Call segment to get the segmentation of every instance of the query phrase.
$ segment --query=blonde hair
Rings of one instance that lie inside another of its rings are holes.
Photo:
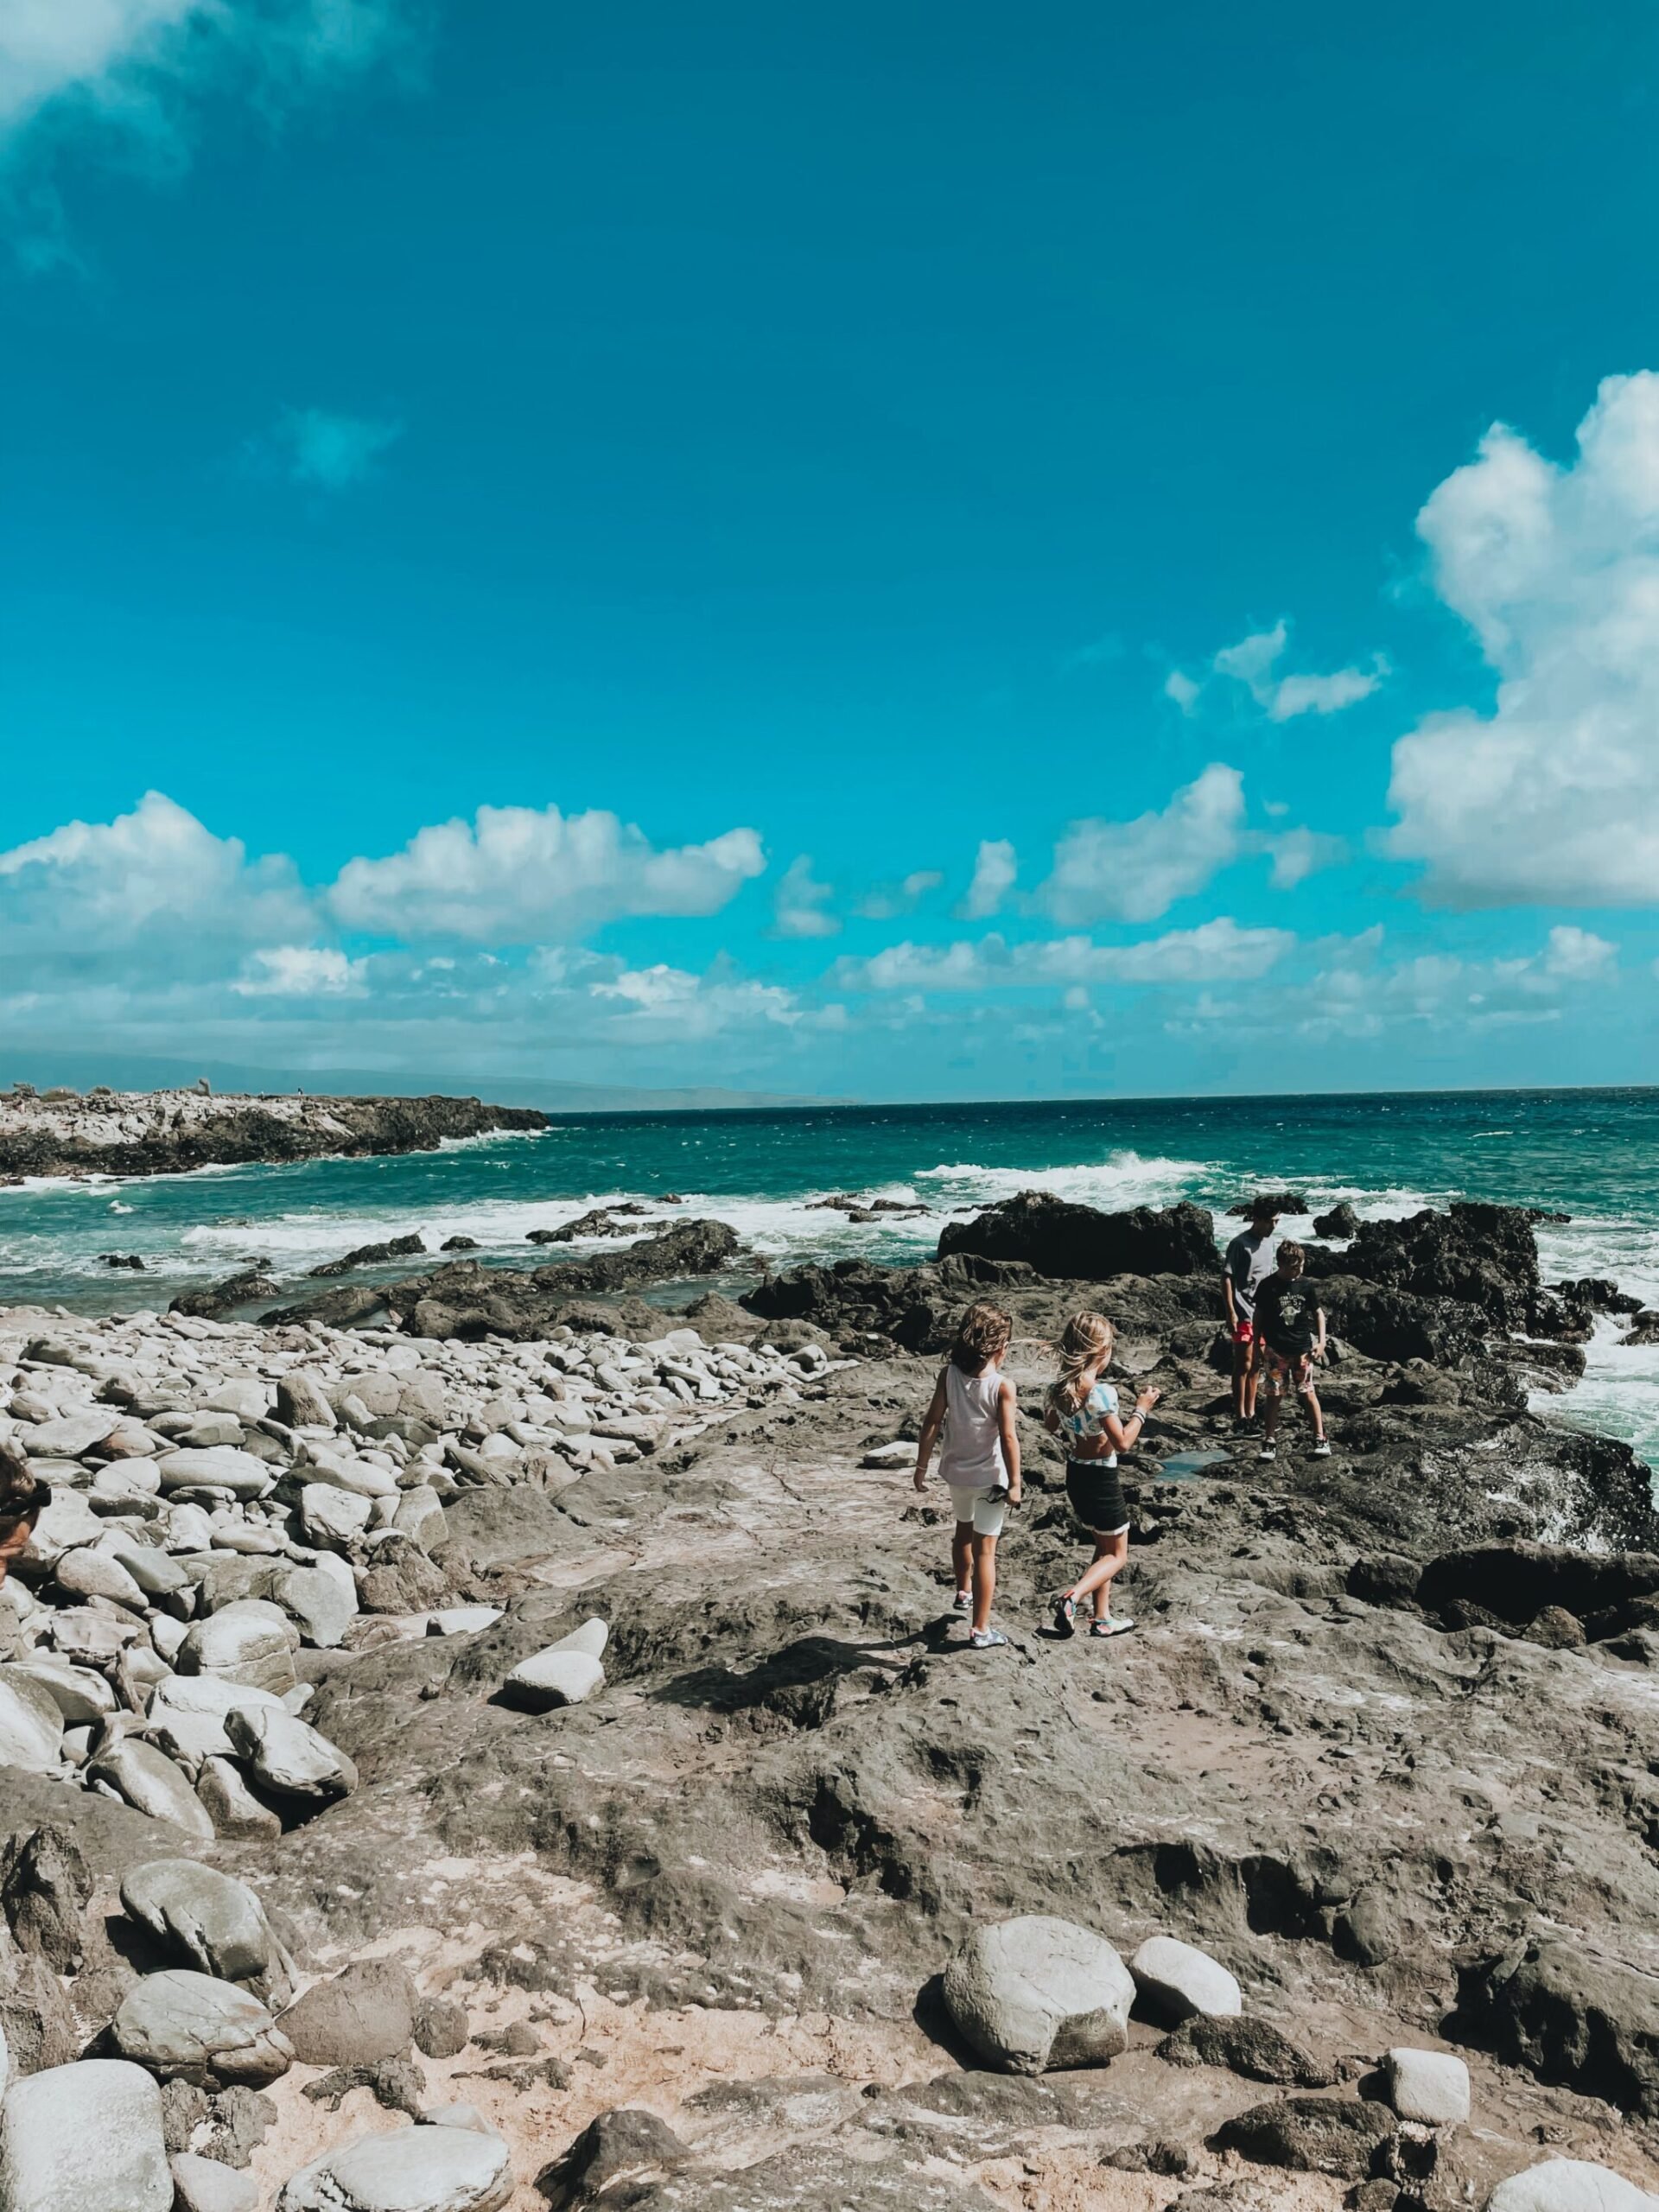
[[[1085,1312],[1076,1314],[1067,1322],[1060,1340],[1061,1372],[1048,1393],[1050,1404],[1060,1414],[1075,1414],[1080,1411],[1087,1394],[1082,1379],[1086,1373],[1098,1370],[1109,1362],[1115,1344],[1115,1330],[1110,1321],[1100,1313]]]
[[[976,1376],[1006,1351],[1011,1337],[1012,1322],[1008,1314],[986,1302],[978,1302],[969,1307],[961,1319],[950,1357],[951,1363],[967,1375]]]

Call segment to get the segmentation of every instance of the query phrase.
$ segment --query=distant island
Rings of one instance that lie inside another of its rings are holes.
[[[549,1116],[538,1109],[486,1104],[474,1097],[321,1096],[292,1094],[216,1094],[207,1087],[124,1092],[99,1085],[86,1092],[19,1084],[0,1095],[0,1180],[98,1174],[129,1176],[181,1173],[210,1166],[277,1164],[325,1156],[393,1154],[435,1150],[443,1141],[507,1132],[535,1132],[549,1127]]]

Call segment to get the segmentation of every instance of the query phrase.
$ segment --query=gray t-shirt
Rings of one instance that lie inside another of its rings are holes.
[[[1235,1305],[1241,1319],[1253,1319],[1256,1294],[1263,1281],[1275,1270],[1281,1238],[1275,1231],[1259,1234],[1247,1229],[1236,1236],[1227,1247],[1224,1268],[1233,1282]]]

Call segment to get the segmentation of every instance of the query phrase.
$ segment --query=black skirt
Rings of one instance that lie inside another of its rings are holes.
[[[1123,1494],[1118,1469],[1096,1461],[1069,1461],[1066,1477],[1066,1494],[1074,1511],[1084,1526],[1096,1534],[1118,1534],[1129,1527],[1130,1516]]]

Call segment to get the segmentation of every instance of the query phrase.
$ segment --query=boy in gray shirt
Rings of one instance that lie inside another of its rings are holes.
[[[1234,1427],[1242,1429],[1254,1421],[1260,1368],[1255,1326],[1255,1298],[1262,1285],[1274,1271],[1279,1247],[1277,1211],[1270,1198],[1260,1195],[1251,1201],[1249,1227],[1233,1238],[1226,1249],[1222,1281],[1225,1313],[1233,1347]]]

